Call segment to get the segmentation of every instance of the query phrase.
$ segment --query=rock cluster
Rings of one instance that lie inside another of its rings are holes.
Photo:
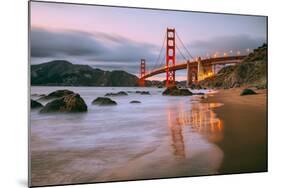
[[[173,87],[169,87],[161,93],[163,94],[162,95],[178,96],[189,96],[194,94],[189,90],[187,89],[180,89],[176,86],[171,86]]]
[[[150,95],[150,92],[148,91],[136,91],[136,93],[143,95]]]
[[[105,96],[127,96],[128,94],[126,92],[122,91],[115,93],[106,93]]]

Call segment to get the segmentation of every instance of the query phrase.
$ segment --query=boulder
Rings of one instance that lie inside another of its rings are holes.
[[[97,105],[102,105],[100,106],[109,105],[117,105],[117,103],[109,98],[105,97],[99,97],[92,101],[92,104]]]
[[[40,103],[36,101],[31,99],[31,109],[40,108],[44,106]]]
[[[150,95],[150,92],[148,91],[143,91],[139,94],[144,95]]]
[[[137,94],[146,95],[150,95],[150,92],[148,91],[136,91]]]
[[[163,91],[162,95],[178,96],[189,96],[194,94],[189,90],[187,89],[180,89],[176,86],[171,86],[173,87],[168,87],[167,89]]]
[[[42,108],[40,112],[42,113],[59,112],[86,112],[87,110],[87,106],[84,101],[83,98],[81,98],[79,94],[77,94],[73,93],[75,94],[70,94],[60,98],[54,100],[46,104],[45,107]]]
[[[131,103],[135,103],[133,104],[142,103],[140,101],[134,100],[132,101],[129,102]]]
[[[242,96],[247,95],[251,95],[258,94],[256,92],[251,89],[247,89],[249,88],[245,89],[239,94]]]
[[[42,97],[47,96],[45,94],[41,94],[33,93],[35,94],[31,94],[31,96],[38,97]]]
[[[122,91],[115,93],[106,93],[105,96],[127,96],[128,94],[126,92]]]
[[[197,93],[193,93],[193,95],[204,95],[204,93],[199,92]]]
[[[46,100],[58,98],[66,96],[72,94],[74,94],[74,92],[69,90],[59,90],[52,92],[46,96],[41,97],[39,100]]]

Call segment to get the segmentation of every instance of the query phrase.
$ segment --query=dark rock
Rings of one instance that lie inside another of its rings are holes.
[[[129,102],[131,103],[142,103],[140,101],[134,100],[132,101]]]
[[[103,105],[101,106],[106,105],[117,105],[117,103],[109,98],[105,97],[100,97],[96,98],[96,99],[92,101],[92,104],[99,105]]]
[[[129,94],[125,93],[127,92],[121,91],[117,93],[106,93],[105,96],[126,96]]]
[[[150,95],[150,92],[148,91],[136,91],[136,93],[143,95]]]
[[[45,94],[39,94],[33,93],[35,94],[31,94],[31,96],[38,97],[36,96],[43,97],[47,95]]]
[[[144,95],[150,95],[150,92],[148,91],[143,91],[139,94]]]
[[[52,92],[46,96],[42,96],[39,100],[48,100],[62,97],[72,94],[74,94],[74,92],[69,90],[58,90],[53,92]]]
[[[178,96],[189,96],[194,94],[189,90],[187,89],[180,89],[176,86],[171,86],[173,87],[168,87],[167,89],[163,91],[162,95]]]
[[[77,94],[73,93],[75,94],[70,94],[66,96],[56,99],[46,104],[45,107],[42,108],[40,112],[42,113],[59,112],[86,112],[87,110],[87,106],[84,101],[83,98],[81,98],[79,94]]]
[[[193,93],[193,95],[204,95],[204,93],[199,92],[197,93]]]
[[[242,96],[245,95],[249,95],[258,94],[256,92],[250,89],[244,89],[241,93],[240,95]]]
[[[40,103],[36,101],[31,99],[31,109],[40,108],[44,106]]]

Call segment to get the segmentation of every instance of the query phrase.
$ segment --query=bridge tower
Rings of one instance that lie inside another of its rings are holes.
[[[141,59],[140,70],[140,74],[139,85],[140,87],[144,87],[145,85],[145,78],[142,77],[144,77],[146,72],[145,73],[146,65],[145,59]]]
[[[175,29],[167,28],[167,32],[166,37],[167,35],[166,46],[166,87],[170,87],[175,85],[175,70],[170,70],[170,68],[175,66]]]
[[[204,69],[201,61],[201,57],[198,57],[197,62],[197,71],[198,69],[197,77],[197,81],[205,80],[204,79]]]
[[[187,74],[186,87],[189,87],[190,83],[190,74],[189,65],[190,61],[188,59],[187,61],[187,65],[186,69],[187,73],[186,71]]]

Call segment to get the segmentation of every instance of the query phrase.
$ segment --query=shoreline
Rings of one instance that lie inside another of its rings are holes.
[[[267,110],[267,90],[254,90],[259,94],[255,95],[240,96],[240,92],[245,88],[241,87],[242,88],[224,89],[218,90],[218,92],[211,95],[201,101],[203,103],[222,103],[222,106],[212,109],[215,113],[222,121],[224,125],[224,138],[216,143],[222,150],[224,153],[224,157],[221,165],[219,169],[220,174],[246,173],[253,172],[267,172],[268,168],[267,163]]]

